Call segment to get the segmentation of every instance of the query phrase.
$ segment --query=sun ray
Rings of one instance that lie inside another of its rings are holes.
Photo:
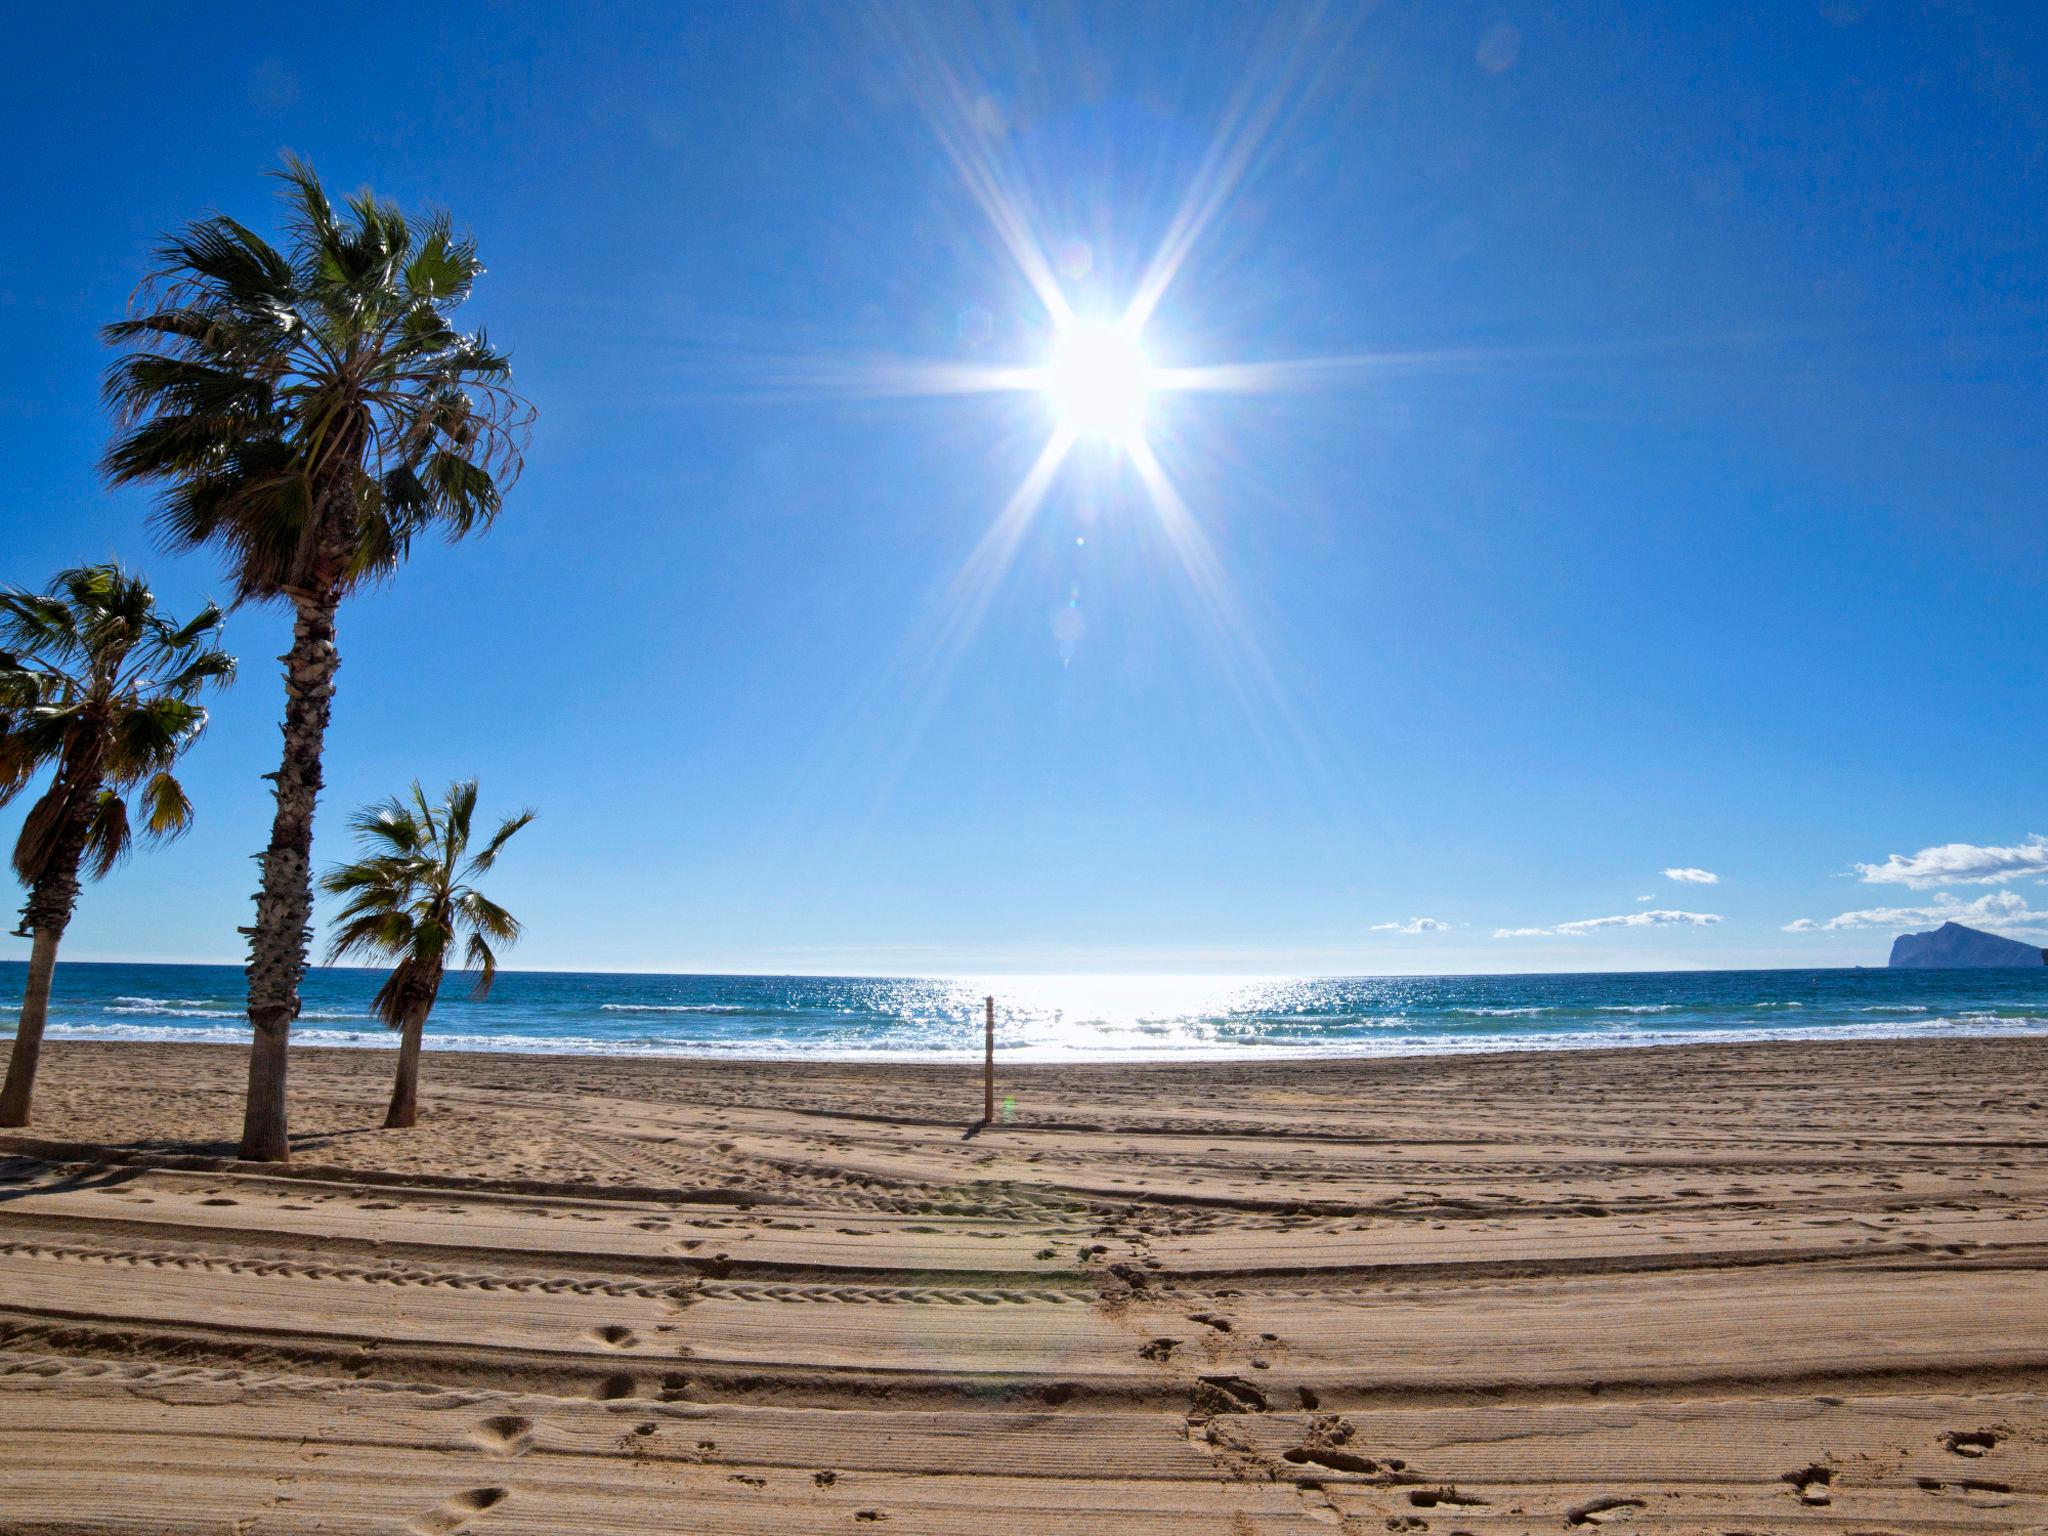
[[[1267,710],[1277,715],[1300,759],[1335,804],[1344,793],[1321,735],[1302,718],[1279,672],[1272,663],[1213,544],[1148,442],[1141,440],[1130,446],[1128,454],[1165,536],[1204,611],[1207,635],[1249,730],[1277,771],[1287,771],[1267,729]]]
[[[1279,686],[1211,542],[1148,443],[1140,439],[1129,446],[1128,454],[1169,545],[1216,632],[1228,640],[1227,669],[1243,703],[1248,703],[1238,662],[1240,655],[1267,693],[1278,696]]]
[[[913,658],[907,692],[914,701],[910,718],[897,733],[893,750],[878,783],[875,804],[877,809],[923,739],[954,672],[968,649],[1015,558],[1018,549],[1076,441],[1074,433],[1058,426],[951,582],[938,605],[935,620]]]
[[[998,366],[878,354],[832,358],[808,356],[753,360],[744,370],[760,394],[826,399],[909,399],[1028,392],[1041,387],[1042,367]]]
[[[877,12],[885,30],[893,32],[911,64],[908,78],[938,142],[1055,326],[1071,323],[1072,308],[1028,219],[1023,200],[987,147],[989,98],[969,91],[944,55],[923,30],[901,16],[893,25],[888,12]]]
[[[1261,77],[1261,70],[1247,69],[1246,82],[1229,106],[1126,310],[1126,321],[1140,331],[1147,325],[1194,247],[1246,180],[1259,156],[1282,136],[1275,128],[1285,109],[1296,110],[1338,61],[1360,19],[1355,17],[1332,39],[1315,36],[1313,22],[1293,40],[1279,66],[1266,74],[1269,88],[1255,98],[1252,81]],[[1304,63],[1313,48],[1321,58],[1312,70]]]
[[[1346,375],[1381,373],[1447,373],[1490,366],[1508,354],[1480,349],[1438,349],[1341,354],[1263,361],[1184,365],[1156,368],[1152,387],[1158,391],[1255,395],[1299,392],[1327,387]]]

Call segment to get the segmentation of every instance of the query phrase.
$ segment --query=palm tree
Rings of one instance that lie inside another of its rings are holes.
[[[20,1019],[0,1101],[0,1127],[27,1125],[57,952],[79,895],[81,875],[101,878],[130,851],[136,823],[155,842],[179,835],[191,823],[192,804],[171,770],[207,723],[198,696],[233,679],[235,659],[214,646],[223,618],[212,604],[183,625],[157,611],[146,581],[112,563],[65,570],[40,595],[14,588],[0,590],[0,806],[14,799],[47,768],[52,781],[26,814],[12,854],[13,867],[29,892],[18,934],[33,939]]]
[[[271,838],[264,853],[247,969],[252,1048],[241,1157],[287,1160],[286,1065],[310,936],[313,821],[338,661],[335,614],[345,595],[398,568],[416,536],[435,529],[452,541],[491,524],[518,469],[531,408],[510,390],[509,357],[451,321],[483,269],[473,243],[440,212],[415,219],[361,191],[337,214],[308,164],[288,155],[278,175],[287,212],[285,250],[224,214],[198,220],[165,240],[131,316],[104,331],[125,352],[109,370],[105,391],[119,423],[103,464],[112,483],[159,483],[158,526],[171,548],[216,547],[226,558],[239,599],[287,602],[295,615],[285,669],[284,745]]]
[[[402,1030],[397,1075],[385,1122],[387,1128],[411,1127],[416,1123],[418,1062],[424,1024],[437,996],[445,968],[459,941],[464,943],[463,969],[475,975],[472,997],[488,995],[498,964],[492,941],[505,946],[517,941],[522,925],[468,883],[491,869],[507,840],[535,818],[531,809],[505,820],[476,854],[468,853],[479,785],[472,779],[451,784],[439,805],[430,807],[417,780],[411,786],[410,803],[397,797],[362,810],[352,822],[363,857],[334,869],[321,880],[323,891],[346,899],[330,944],[329,961],[352,956],[385,958],[396,962],[373,1001],[385,1024]]]

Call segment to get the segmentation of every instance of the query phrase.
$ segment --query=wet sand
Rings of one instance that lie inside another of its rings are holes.
[[[2048,1524],[2048,1041],[1959,1041],[1721,1046],[1370,1062],[1004,1069],[1007,1122],[970,1136],[981,1094],[974,1069],[428,1054],[419,1129],[381,1131],[388,1053],[305,1050],[293,1063],[294,1164],[286,1171],[232,1163],[245,1053],[219,1046],[52,1043],[30,1133],[0,1136],[0,1529],[9,1532],[691,1532],[1259,1532],[2014,1531]]]

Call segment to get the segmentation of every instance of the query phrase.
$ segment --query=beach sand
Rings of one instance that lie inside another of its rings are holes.
[[[976,1068],[428,1054],[418,1130],[380,1131],[389,1053],[307,1050],[293,1062],[294,1165],[286,1172],[229,1163],[246,1055],[224,1046],[52,1043],[31,1133],[0,1137],[0,1528],[8,1532],[749,1532],[1258,1532],[2015,1531],[2048,1523],[2048,1041],[1959,1040],[1689,1047],[1363,1062],[1003,1069],[1007,1123],[968,1137],[981,1102]]]

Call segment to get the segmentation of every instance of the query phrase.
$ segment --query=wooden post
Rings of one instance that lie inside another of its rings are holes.
[[[992,1125],[995,1117],[994,1072],[995,1011],[993,995],[985,997],[985,1061],[984,1084],[984,1109],[983,1124]]]

